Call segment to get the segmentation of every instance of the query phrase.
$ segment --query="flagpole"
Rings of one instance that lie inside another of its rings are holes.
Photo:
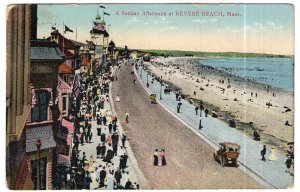
[[[64,20],[63,22],[63,28],[62,32],[63,36],[62,34],[63,38],[63,51],[62,49],[64,55]]]
[[[104,19],[104,9],[102,9],[103,11],[103,24],[105,22]]]
[[[76,28],[76,38],[75,38],[77,42],[77,26]]]

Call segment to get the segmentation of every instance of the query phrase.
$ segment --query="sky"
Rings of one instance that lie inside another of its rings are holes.
[[[104,21],[110,25],[109,29],[110,37],[119,47],[127,46],[132,49],[154,49],[181,50],[215,52],[242,52],[265,53],[294,55],[294,7],[289,4],[104,4],[105,10],[111,16],[105,16]],[[73,33],[66,32],[66,37],[71,39],[76,40],[76,27],[77,29],[77,41],[84,42],[91,39],[89,32],[92,27],[92,21],[96,16],[98,11],[99,15],[103,18],[103,9],[99,8],[99,4],[81,4],[47,5],[38,5],[38,38],[48,37],[51,31],[51,26],[55,25],[61,32],[63,29],[63,23],[73,30]],[[146,12],[165,12],[167,16],[146,16],[142,14]],[[198,11],[199,15],[194,16],[190,15],[182,16],[175,15],[181,11],[181,13]],[[133,12],[140,15],[125,15],[121,12]],[[228,16],[227,12],[236,13],[236,16]],[[173,16],[168,14],[173,12]],[[208,14],[203,15],[204,12]]]

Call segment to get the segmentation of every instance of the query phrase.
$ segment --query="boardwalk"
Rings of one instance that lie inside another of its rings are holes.
[[[115,108],[124,130],[130,140],[129,141],[138,163],[139,167],[149,182],[152,189],[193,189],[242,188],[262,188],[262,186],[239,169],[231,167],[227,167],[223,168],[216,162],[212,159],[213,148],[190,130],[160,106],[161,105],[150,104],[148,94],[138,81],[134,85],[133,81],[136,76],[131,74],[132,68],[131,63],[121,67],[121,71],[117,71],[118,79],[112,85],[112,92]],[[166,150],[167,167],[153,167],[153,153],[156,148]],[[125,123],[125,112],[130,113],[129,124]],[[115,102],[116,95],[120,95],[120,102]]]

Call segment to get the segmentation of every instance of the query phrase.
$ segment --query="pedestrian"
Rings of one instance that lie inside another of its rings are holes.
[[[261,153],[262,159],[260,160],[265,161],[266,161],[265,157],[266,153],[266,145],[264,145],[263,148],[260,153]]]
[[[109,144],[112,144],[112,138],[110,134],[108,134],[106,139],[107,143],[107,144],[111,145]]]
[[[117,95],[116,100],[116,102],[120,102],[120,99],[119,95]]]
[[[198,113],[199,107],[197,105],[195,108],[196,115],[198,115]]]
[[[105,115],[104,114],[103,119],[103,123],[106,127],[107,119]]]
[[[99,144],[96,148],[96,152],[97,156],[96,157],[97,159],[100,158],[101,152],[101,143],[99,143]]]
[[[105,143],[102,143],[101,148],[101,158],[103,159],[105,157],[106,151],[106,147]]]
[[[269,157],[268,158],[269,161],[273,161],[277,160],[276,153],[275,147],[274,149],[272,146]]]
[[[97,130],[97,136],[101,136],[101,127],[98,127]]]
[[[290,175],[293,176],[294,176],[294,159],[292,159],[291,166],[290,165],[290,169],[289,172],[290,170]]]
[[[158,166],[158,149],[155,149],[153,156],[154,160],[153,164],[155,165],[153,166]]]
[[[114,155],[117,155],[118,147],[118,145],[116,144],[111,146],[113,146],[113,151]]]
[[[205,113],[205,117],[207,117],[209,111],[206,107],[204,111]]]
[[[125,116],[126,122],[129,123],[129,113],[127,112],[126,111]]]
[[[115,121],[112,126],[114,134],[117,130],[117,126]]]
[[[200,108],[199,106],[200,110],[200,118],[202,116],[202,112],[204,109],[202,102],[201,100],[200,102]]]
[[[83,152],[82,161],[81,159],[82,163],[83,165],[84,163],[87,159],[86,158],[86,154],[87,153]]]
[[[115,172],[115,173],[114,177],[116,181],[116,185],[119,186],[120,186],[121,181],[122,177],[122,174],[120,170],[119,171],[119,167]]]
[[[114,156],[113,150],[111,146],[111,144],[109,144],[107,150],[106,157],[105,158],[105,162],[110,163],[111,163],[111,161]]]
[[[294,153],[294,149],[293,146],[290,145],[287,150],[287,156],[291,156],[289,157],[294,156],[293,153]]]
[[[105,165],[102,170],[100,172],[100,187],[104,186],[104,182],[106,177],[107,172],[106,174]]]
[[[288,170],[284,171],[290,173],[290,169],[292,164],[292,159],[291,158],[287,158],[287,159],[285,163],[287,169]]]
[[[165,150],[163,149],[161,149],[160,154],[162,163],[161,161],[161,165],[164,166],[166,165]]]
[[[109,132],[111,135],[112,131],[112,123],[110,122],[108,126]]]
[[[127,162],[128,156],[125,152],[124,155],[121,156],[120,161],[120,167],[123,173],[124,173],[124,170],[127,166]]]
[[[106,137],[105,133],[102,133],[100,137],[100,141],[103,143],[106,143]]]
[[[125,187],[123,188],[128,189],[132,189],[132,182],[128,179],[126,183],[125,182]]]
[[[91,132],[90,131],[89,138],[89,142],[90,144],[93,136],[93,133]]]
[[[121,138],[122,143],[122,147],[125,148],[125,141],[127,140],[127,136],[123,133],[122,136],[122,140]]]

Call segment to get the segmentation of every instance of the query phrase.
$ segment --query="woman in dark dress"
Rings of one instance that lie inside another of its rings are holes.
[[[165,150],[163,149],[161,149],[160,153],[162,164],[162,166],[165,166],[166,164],[165,154]]]
[[[154,166],[158,166],[158,149],[155,149],[154,156],[153,154],[154,160],[154,164],[153,162]]]

